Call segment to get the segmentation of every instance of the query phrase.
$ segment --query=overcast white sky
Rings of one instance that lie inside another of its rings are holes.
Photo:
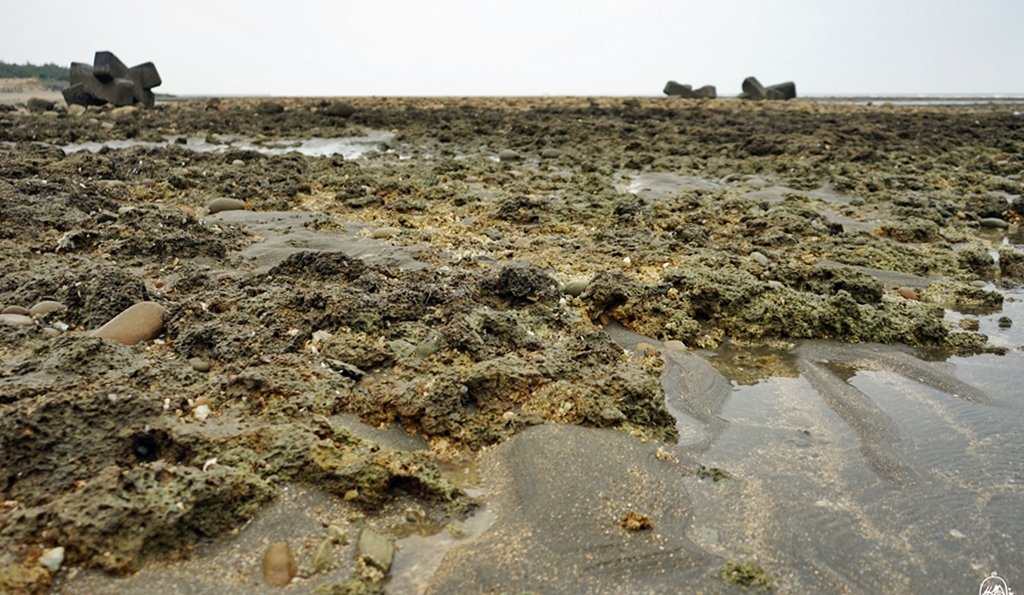
[[[9,62],[91,62],[95,50],[111,50],[129,65],[154,61],[165,83],[158,92],[181,94],[252,94],[286,96],[408,95],[658,95],[669,78],[696,86],[715,84],[721,97],[738,94],[743,77],[755,75],[766,85],[793,79],[800,93],[1024,93],[1024,0],[447,0],[162,0],[9,0],[1,10],[0,59]]]

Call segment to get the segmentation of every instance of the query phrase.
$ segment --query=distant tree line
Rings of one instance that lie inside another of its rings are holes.
[[[61,66],[53,63],[49,63],[39,66],[28,63],[22,65],[6,63],[0,59],[0,78],[37,78],[50,81],[62,82],[66,83],[69,79],[69,67]]]

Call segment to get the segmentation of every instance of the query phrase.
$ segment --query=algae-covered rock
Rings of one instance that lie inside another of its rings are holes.
[[[361,532],[357,545],[357,554],[359,559],[376,568],[386,575],[390,570],[394,558],[395,546],[385,537],[365,527]]]
[[[730,561],[719,571],[719,576],[726,584],[737,584],[747,588],[752,587],[756,587],[761,590],[766,591],[772,589],[772,581],[771,577],[767,575],[760,565],[753,561],[749,561],[741,563]]]
[[[323,540],[316,548],[311,556],[306,569],[307,574],[311,576],[325,571],[330,568],[333,563],[334,551],[334,543],[332,539],[328,538]]]
[[[1003,297],[1000,293],[983,289],[957,280],[948,279],[932,283],[923,294],[923,298],[930,302],[956,309],[975,308],[991,311],[1000,308],[1003,303]]]
[[[960,266],[974,276],[981,278],[989,278],[993,276],[995,272],[995,262],[990,253],[985,249],[974,247],[966,247],[958,253],[958,262]]]
[[[29,563],[23,564],[14,564],[0,565],[0,593],[35,595],[45,593],[51,582],[51,575],[45,567]]]
[[[1003,278],[1015,280],[1024,280],[1024,255],[1012,248],[1008,248],[1004,247],[999,250],[999,265],[1001,274]]]
[[[161,460],[129,469],[108,466],[80,489],[42,505],[4,513],[0,540],[16,543],[32,536],[64,544],[69,562],[98,567],[111,572],[125,572],[137,569],[148,559],[206,536],[210,538],[251,517],[274,494],[269,485],[246,471],[223,465],[215,466],[204,472],[194,467],[173,467]]]

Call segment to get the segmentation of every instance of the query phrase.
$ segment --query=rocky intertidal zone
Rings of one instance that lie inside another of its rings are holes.
[[[288,484],[302,484],[342,496],[364,518],[397,499],[420,501],[440,523],[459,520],[478,503],[439,471],[444,462],[501,442],[527,426],[548,423],[619,428],[643,440],[674,441],[676,429],[659,380],[664,361],[654,352],[630,356],[601,329],[614,320],[647,337],[700,349],[825,337],[848,342],[898,343],[950,353],[998,352],[983,335],[944,320],[946,309],[988,313],[1001,307],[1002,295],[985,287],[1024,283],[1024,257],[1000,242],[1024,220],[1024,116],[1005,106],[925,108],[673,99],[354,99],[210,100],[160,104],[148,109],[66,106],[40,112],[0,105],[0,492],[0,591],[43,592],[59,566],[40,562],[60,547],[66,564],[125,574],[240,526]],[[413,451],[359,437],[352,418],[422,437],[426,448]],[[310,139],[377,139],[361,155],[286,152]],[[62,148],[80,143],[108,143],[95,152]]]

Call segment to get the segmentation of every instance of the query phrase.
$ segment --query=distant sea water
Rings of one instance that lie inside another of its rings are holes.
[[[1019,105],[1024,106],[1024,93],[1016,94],[968,94],[900,94],[880,95],[858,94],[815,94],[803,95],[799,99],[828,103],[847,103],[865,105],[871,104],[878,105],[887,103],[895,105],[920,106],[967,105]]]

